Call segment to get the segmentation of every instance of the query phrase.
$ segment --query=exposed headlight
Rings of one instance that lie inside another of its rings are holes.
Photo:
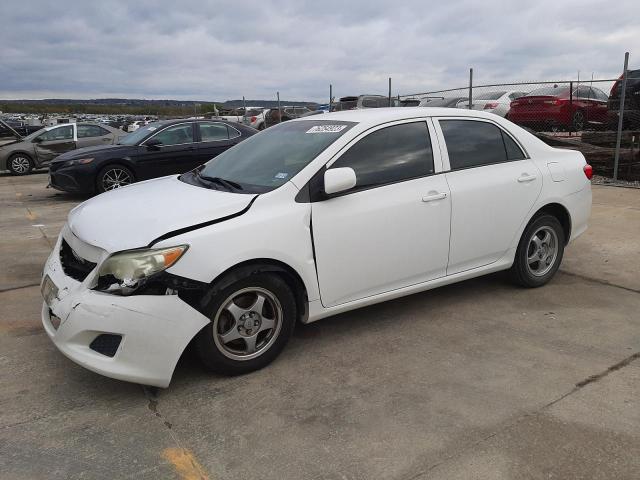
[[[175,264],[187,250],[187,244],[173,247],[160,249],[143,249],[127,251],[115,254],[107,258],[99,268],[97,290],[126,295],[131,293],[153,275],[163,271]]]
[[[77,159],[66,161],[63,166],[68,167],[66,166],[82,165],[91,163],[94,159],[95,158],[84,158],[80,159]]]

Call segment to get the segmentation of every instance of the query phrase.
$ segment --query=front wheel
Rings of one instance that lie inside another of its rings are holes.
[[[7,163],[7,167],[11,174],[16,175],[25,175],[30,173],[34,167],[33,162],[30,157],[24,154],[14,154],[9,158]]]
[[[295,298],[287,283],[276,275],[259,273],[239,280],[218,292],[205,310],[212,322],[197,334],[195,343],[196,351],[202,361],[210,370],[227,375],[234,375],[246,373],[262,368],[272,362],[284,348],[292,333],[296,322],[297,314]]]
[[[563,257],[565,241],[564,230],[555,216],[544,214],[533,219],[526,228],[519,242],[511,272],[514,282],[525,287],[534,288],[546,284],[555,274],[559,267]]]
[[[134,176],[130,169],[120,165],[111,165],[102,169],[98,175],[97,180],[97,189],[99,193],[101,193],[128,185],[134,182]]]

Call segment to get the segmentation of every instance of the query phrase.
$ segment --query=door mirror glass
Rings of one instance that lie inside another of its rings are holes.
[[[340,168],[333,168],[326,171],[324,175],[324,189],[326,194],[328,195],[345,191],[355,187],[357,182],[355,171],[349,167],[344,167]]]

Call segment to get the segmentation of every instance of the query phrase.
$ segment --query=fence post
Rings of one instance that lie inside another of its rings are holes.
[[[569,116],[570,114],[569,123],[569,135],[570,137],[573,131],[573,96],[573,81],[570,81],[569,103]]]
[[[329,93],[329,112],[333,111],[332,110],[332,101],[333,97],[332,90],[332,84],[330,84]]]
[[[277,95],[278,115],[278,123],[281,123],[282,120],[281,119],[282,114],[281,109],[279,92],[278,90]]]
[[[469,73],[469,92],[468,109],[472,109],[472,104],[473,94],[472,89],[473,91],[473,68],[470,68]]]
[[[391,86],[391,81],[392,81],[391,77],[389,77],[388,82],[388,106],[391,107],[392,105]]]
[[[246,105],[245,96],[242,97],[243,103],[243,123],[246,123],[247,114],[246,109]]]
[[[618,180],[618,171],[619,159],[621,144],[621,140],[623,125],[624,107],[626,96],[626,92],[628,72],[628,68],[629,52],[625,52],[623,75],[622,82],[622,91],[620,95],[619,117],[617,133],[615,153],[614,156],[614,169],[613,176],[614,180]]]

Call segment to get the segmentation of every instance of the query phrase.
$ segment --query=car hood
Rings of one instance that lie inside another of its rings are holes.
[[[69,151],[57,157],[53,161],[54,163],[63,162],[68,160],[87,157],[89,155],[104,157],[121,156],[127,152],[131,152],[135,151],[139,148],[138,146],[122,145],[101,145],[97,146],[91,146]]]
[[[79,205],[70,212],[68,220],[69,227],[76,236],[85,242],[111,252],[144,247],[165,234],[211,222],[242,213],[250,204],[256,195],[232,193],[204,188],[188,184],[178,180],[177,176],[159,178],[135,184],[99,195]]]

